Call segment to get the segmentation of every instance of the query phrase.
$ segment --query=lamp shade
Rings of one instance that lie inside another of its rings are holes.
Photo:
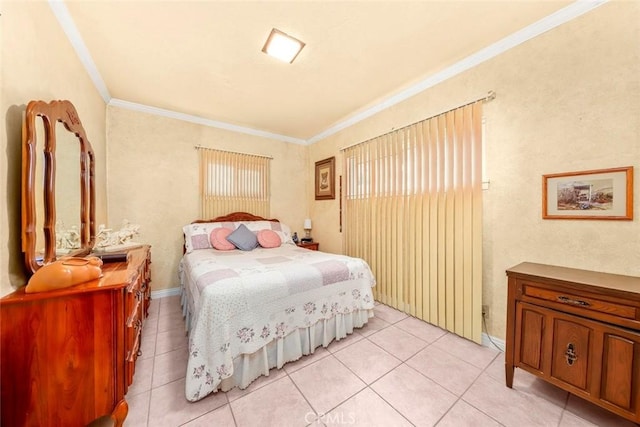
[[[312,224],[311,219],[305,219],[304,222],[303,228],[306,229],[312,229]]]

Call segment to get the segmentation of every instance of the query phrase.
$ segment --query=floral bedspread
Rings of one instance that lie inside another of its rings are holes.
[[[323,319],[328,319],[339,313],[350,313],[356,310],[373,309],[374,302],[371,288],[376,284],[368,264],[362,259],[303,249],[291,244],[284,244],[280,247],[272,249],[257,248],[252,251],[234,251],[224,252],[211,249],[197,250],[184,256],[180,264],[180,277],[191,317],[189,341],[189,357],[186,378],[186,399],[196,401],[217,389],[221,381],[233,375],[233,359],[241,354],[252,354],[275,339],[281,338],[302,327],[308,327]]]

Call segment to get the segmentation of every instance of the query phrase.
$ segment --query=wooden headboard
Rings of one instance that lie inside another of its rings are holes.
[[[212,219],[200,220],[196,220],[192,222],[192,224],[197,223],[222,222],[248,221],[268,221],[279,222],[279,219],[268,219],[245,212],[234,212],[229,214],[225,215]]]
[[[221,222],[251,221],[266,221],[279,222],[279,219],[268,219],[245,212],[234,212],[229,214],[217,217],[213,219],[209,219],[203,220],[203,219],[192,221],[192,224],[200,223]],[[186,245],[187,244],[183,243],[183,254],[186,253]]]

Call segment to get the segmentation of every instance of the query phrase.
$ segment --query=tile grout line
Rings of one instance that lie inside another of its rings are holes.
[[[298,392],[303,398],[307,404],[312,410],[316,416],[315,422],[316,421],[317,421],[323,424],[324,424],[319,418],[319,414],[315,408],[307,398],[293,378],[290,376],[289,372],[284,371],[289,380],[294,386]],[[309,366],[318,361],[316,361],[299,369],[302,369],[308,366]],[[314,422],[307,424],[308,427],[310,425]],[[294,373],[298,371],[298,370],[295,371],[291,373]],[[323,358],[319,360],[321,360],[325,358],[324,356]]]
[[[392,409],[411,424],[414,425],[407,418],[381,396],[368,384],[340,360],[334,355],[337,353],[355,344],[361,340],[357,341],[349,344],[334,353],[328,350],[328,346],[323,348],[327,349],[329,354],[302,367],[290,373],[283,369],[286,375],[294,385],[305,401],[314,412],[317,415],[319,415],[317,411],[298,386],[291,376],[294,373],[309,366],[313,365],[319,361],[325,359],[330,356],[332,356],[343,366],[356,376],[365,386],[340,402],[335,406],[329,409],[326,413],[328,413],[334,410],[367,388],[373,392],[389,405]],[[404,361],[400,359],[383,348],[368,338],[386,329],[390,326],[393,326],[410,317],[406,316],[392,323],[383,318],[379,317],[388,324],[385,327],[375,331],[367,336],[362,335],[362,339],[367,339],[371,343],[400,362],[400,364],[396,366],[371,383],[373,384],[403,364],[415,371],[412,367],[406,364],[406,360],[410,359],[423,350],[447,334],[446,332],[431,343],[425,341],[410,332],[400,328],[399,329],[420,340],[426,343],[426,345],[412,354]],[[187,421],[187,423],[192,421],[213,411],[228,405],[232,415],[235,424],[237,427],[237,422],[231,404],[232,402],[225,393],[226,403],[223,405],[197,417],[192,420]],[[273,382],[264,385],[242,396],[238,397],[238,399],[249,395],[257,390],[273,383]],[[154,368],[152,372],[152,385],[153,383],[153,372],[155,372],[155,359],[158,355],[155,352],[155,347],[154,350]],[[160,334],[159,328],[156,328],[156,345],[159,332]],[[418,373],[433,382],[433,380],[427,377],[417,370]],[[150,409],[147,418],[147,424],[149,423]],[[320,418],[316,418],[317,421],[322,422]],[[168,383],[174,382],[180,380],[178,379]],[[150,391],[154,390],[152,386]]]
[[[453,333],[443,330],[445,332],[432,341],[428,342],[411,332],[398,325],[404,321],[412,317],[438,329],[438,327],[420,319],[408,315],[392,323],[379,316],[375,316],[386,324],[383,328],[375,330],[366,336],[359,332],[358,333],[362,336],[359,340],[349,343],[335,352],[328,350],[331,344],[339,341],[332,341],[327,347],[323,347],[328,353],[328,354],[290,373],[286,371],[283,366],[284,375],[280,378],[269,383],[262,385],[258,388],[247,393],[234,400],[242,398],[285,377],[289,377],[289,379],[294,385],[309,407],[318,415],[314,408],[293,379],[291,375],[332,355],[343,366],[357,378],[364,383],[364,387],[342,400],[333,407],[327,410],[326,413],[333,411],[367,389],[367,388],[391,407],[393,411],[409,422],[409,424],[414,425],[393,405],[386,400],[374,390],[372,386],[404,364],[407,368],[411,369],[429,380],[434,382],[457,397],[453,403],[435,423],[434,425],[438,425],[451,411],[460,401],[483,414],[500,425],[504,425],[481,409],[467,401],[464,397],[474,385],[478,383],[478,380],[486,374],[490,380],[496,381],[496,378],[488,374],[488,370],[500,355],[503,352],[499,351],[492,357],[491,361],[482,368],[480,372],[459,396],[429,377],[406,363],[413,358],[419,353],[427,349],[445,337]],[[399,364],[368,384],[335,355],[351,347],[363,339],[367,339],[369,343],[374,345],[400,362]],[[394,326],[412,336],[426,343],[426,345],[412,354],[403,361],[370,339],[374,335],[388,328],[390,326]],[[159,328],[160,318],[162,314],[162,306],[158,300],[157,314],[155,319],[156,327],[155,333],[150,335],[155,337],[153,344],[153,356],[151,377],[149,391],[149,399],[146,406],[146,425],[149,426],[151,418],[151,410],[152,394],[155,389],[180,380],[181,378],[171,381],[157,387],[153,387],[153,379],[155,375],[156,363],[156,359],[160,356],[156,353],[158,346],[158,337],[160,333]],[[232,402],[225,392],[225,402],[220,406],[202,414],[190,420],[186,421],[182,425],[189,423],[228,405],[235,426],[237,427],[238,423],[231,405]],[[567,410],[571,395],[567,393],[562,406],[553,404],[561,410],[559,418],[556,425],[561,426],[566,412],[572,412]],[[445,352],[455,358],[472,366],[477,367],[476,365],[461,359],[454,354],[448,351],[446,345],[443,349],[442,347],[433,347]],[[319,417],[311,424],[318,423],[324,425]],[[527,394],[515,389],[514,391],[524,397]],[[346,338],[350,338],[354,334],[349,334]],[[163,307],[168,308],[167,303]],[[385,305],[391,309],[397,310]],[[308,355],[302,357],[308,357]],[[136,396],[142,393],[138,393]]]
[[[462,401],[466,404],[472,407],[496,422],[501,426],[505,426],[503,424],[488,414],[484,411],[468,402],[463,397],[482,375],[491,365],[501,353],[497,353],[494,357],[480,372],[478,375],[469,385],[458,397],[454,403],[436,423],[435,426],[444,418],[459,401]]]
[[[155,372],[156,353],[156,349],[159,329],[158,325],[160,316],[161,306],[161,300],[158,300],[157,308],[158,312],[155,320],[156,324],[155,333],[155,337],[153,345],[153,357],[151,371],[151,375],[149,387],[149,399],[147,405],[146,421],[146,425],[149,426],[149,424],[151,413],[151,406],[153,391],[153,380]],[[135,370],[134,375],[135,377]]]
[[[397,366],[376,380],[374,383],[378,381],[400,366],[405,365],[425,378],[436,383],[458,398],[453,403],[449,408],[438,420],[435,425],[437,425],[451,410],[460,400],[474,408],[498,423],[499,425],[503,425],[492,417],[464,400],[462,397],[477,380],[495,360],[500,353],[495,354],[491,361],[483,368],[478,375],[465,390],[459,396],[455,393],[443,385],[407,364],[406,362],[422,351],[426,349],[447,335],[452,333],[443,329],[444,333],[431,342],[427,342],[427,345],[403,361],[401,359],[401,365]],[[400,323],[404,320],[412,317],[422,321],[431,326],[438,327],[420,319],[411,316],[407,316],[404,318],[399,320],[394,323],[388,322],[391,326]],[[439,349],[444,351],[459,360],[473,367],[478,367],[461,359],[455,355],[443,349]],[[416,335],[399,326],[396,327],[420,340],[426,342]],[[381,398],[391,406],[397,412],[404,417],[391,403],[386,401],[383,397],[376,393]],[[371,336],[387,328],[387,326],[370,335]],[[370,340],[375,345],[385,351],[385,349]],[[374,392],[373,388],[369,387]],[[384,318],[381,319],[386,321]]]
[[[377,393],[371,386],[372,385],[396,369],[404,363],[403,361],[376,344],[376,343],[368,339],[368,337],[363,336],[363,339],[367,340],[372,344],[376,346],[400,362],[400,364],[394,367],[374,380],[371,384],[367,384],[366,381],[358,376],[357,373],[352,370],[339,359],[335,358],[352,373],[365,384],[365,388],[358,391],[337,405],[333,408],[331,410],[335,409],[346,402],[353,397],[366,389],[368,389],[381,399],[399,415],[403,418],[410,424],[415,427],[415,425],[393,405]],[[339,350],[342,351],[343,349]]]

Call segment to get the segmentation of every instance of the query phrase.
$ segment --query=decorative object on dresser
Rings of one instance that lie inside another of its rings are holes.
[[[94,252],[119,252],[138,247],[143,245],[137,243],[132,240],[134,236],[139,234],[140,225],[136,224],[132,224],[127,219],[123,220],[120,230],[114,231],[103,224],[99,225],[95,240]]]
[[[25,288],[25,293],[43,292],[56,289],[60,289],[72,286],[99,278],[102,273],[102,260],[96,257],[89,257],[85,258],[77,257],[68,257],[59,259],[43,266],[31,276]]]
[[[147,317],[150,294],[150,247],[144,246],[129,251],[124,259],[102,267],[102,276],[96,279],[94,268],[81,278],[70,271],[54,271],[56,266],[72,263],[101,264],[100,260],[88,256],[95,243],[95,210],[94,153],[74,106],[68,101],[32,101],[26,107],[22,152],[22,247],[27,274],[37,281],[37,289],[44,292],[26,293],[26,285],[0,299],[0,358],[2,369],[0,377],[0,425],[14,426],[83,426],[109,413],[118,426],[123,423],[128,408],[124,396],[132,380],[140,347],[143,321]],[[71,230],[65,238],[64,257],[59,258],[57,230]],[[67,280],[50,273],[71,274]],[[69,270],[82,269],[83,265],[67,266]]]
[[[513,387],[514,368],[521,368],[567,391],[632,421],[640,423],[640,278],[533,263],[522,263],[507,270],[508,282],[507,328],[505,362],[506,386]]]

